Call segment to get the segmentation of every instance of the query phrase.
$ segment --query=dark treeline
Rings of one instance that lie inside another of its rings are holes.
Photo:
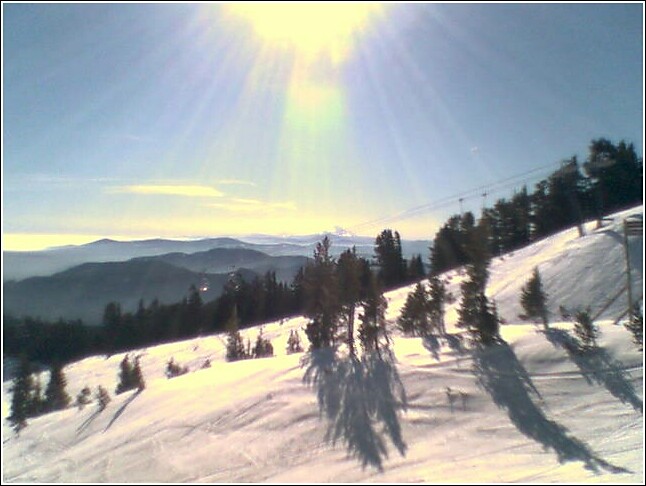
[[[303,314],[307,305],[304,287],[310,270],[306,267],[300,270],[291,283],[277,281],[275,273],[271,271],[248,282],[239,273],[232,273],[220,296],[212,301],[204,303],[196,286],[191,286],[186,297],[174,304],[160,304],[157,300],[147,303],[141,300],[135,312],[124,312],[118,302],[109,302],[104,309],[102,327],[87,326],[80,320],[60,320],[53,322],[28,317],[20,319],[9,316],[4,316],[3,347],[4,353],[9,356],[25,356],[31,361],[49,364],[56,362],[68,362],[95,354],[111,354],[147,346],[226,331],[226,325],[235,310],[241,329],[264,322]],[[375,240],[375,260],[372,264],[368,259],[356,257],[357,277],[360,287],[355,300],[362,298],[367,292],[373,265],[378,267],[377,273],[384,288],[389,288],[425,278],[421,255],[414,256],[409,263],[403,258],[399,234],[385,229]],[[349,287],[348,265],[350,250],[339,259],[340,265],[334,269],[339,275],[340,293],[346,298],[354,298]]]
[[[235,304],[242,327],[261,322],[299,314],[302,307],[301,291],[297,276],[292,285],[277,281],[274,272],[269,272],[263,277],[258,277],[248,283],[238,274],[232,274],[220,297],[211,302],[203,303],[199,290],[192,285],[186,297],[174,304],[160,304],[156,299],[147,304],[141,299],[135,312],[123,312],[119,303],[110,301],[105,307],[101,326],[86,326],[79,320],[72,321],[60,319],[54,323],[28,317],[21,319],[10,316],[4,316],[3,350],[6,355],[13,356],[25,355],[29,360],[46,364],[57,362],[68,362],[95,354],[111,354],[157,344],[223,331]]]
[[[496,256],[519,248],[576,224],[582,234],[582,223],[587,220],[597,219],[599,223],[604,216],[643,201],[643,162],[637,155],[633,145],[622,141],[616,145],[604,138],[591,141],[587,160],[582,165],[583,173],[576,156],[562,162],[561,167],[536,185],[533,194],[525,187],[508,199],[500,199],[490,208],[485,208],[477,225],[473,214],[469,212],[449,218],[436,234],[431,252],[431,265],[433,273],[438,274],[455,267],[469,263],[469,257],[465,249],[469,236],[478,225],[486,230],[488,249],[491,255]]]

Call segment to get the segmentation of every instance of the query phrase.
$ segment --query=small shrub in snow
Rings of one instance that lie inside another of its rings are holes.
[[[134,366],[130,361],[129,355],[125,355],[120,365],[119,380],[115,393],[118,394],[135,389],[141,390],[145,389],[145,381],[140,366],[139,357],[135,358]]]
[[[286,350],[287,354],[299,353],[303,351],[303,349],[298,332],[299,331],[291,330],[287,343],[287,347]]]
[[[580,342],[580,348],[585,351],[595,348],[597,345],[596,340],[598,336],[598,330],[591,318],[589,309],[582,311],[577,311],[574,315],[575,324],[574,331]]]
[[[79,410],[83,409],[85,405],[89,404],[91,401],[91,391],[89,387],[85,386],[79,393],[76,398],[75,404]]]
[[[630,331],[633,336],[633,341],[637,346],[640,351],[643,350],[643,314],[638,302],[636,303],[632,312],[629,317],[630,317],[629,321],[624,326]]]
[[[226,361],[234,361],[248,358],[243,339],[240,333],[236,330],[237,331],[230,331],[227,338],[226,353]]]
[[[189,370],[187,366],[182,366],[175,362],[173,357],[169,361],[166,366],[165,374],[168,379],[179,376],[188,373]]]
[[[255,358],[259,358],[273,356],[273,347],[269,339],[263,338],[263,331],[261,327],[254,347],[252,350],[251,355]]]
[[[97,390],[96,398],[99,407],[99,411],[103,411],[111,400],[111,398],[107,390],[103,386],[99,386]]]

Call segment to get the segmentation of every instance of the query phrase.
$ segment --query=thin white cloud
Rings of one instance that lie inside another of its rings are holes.
[[[118,186],[110,188],[108,192],[115,193],[129,193],[145,195],[159,195],[189,197],[219,198],[224,196],[224,193],[210,186],[192,185],[147,184],[142,185],[134,185]]]
[[[281,211],[296,211],[296,205],[293,201],[275,202],[267,202],[254,199],[232,198],[231,199],[215,203],[209,203],[204,205],[212,208],[216,208],[232,212],[245,213],[263,213]]]
[[[249,181],[234,179],[223,179],[215,182],[218,185],[237,185],[256,186],[256,183]]]

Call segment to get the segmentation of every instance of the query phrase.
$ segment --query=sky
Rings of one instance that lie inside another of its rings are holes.
[[[110,237],[116,239],[308,234],[340,228],[371,237],[387,227],[399,230],[403,239],[430,239],[449,215],[484,205],[546,177],[562,160],[575,155],[584,162],[590,140],[601,137],[633,143],[639,156],[643,156],[644,4],[437,4],[433,3],[225,4],[153,4],[107,3],[26,4],[2,3],[2,218],[4,250],[27,250]]]

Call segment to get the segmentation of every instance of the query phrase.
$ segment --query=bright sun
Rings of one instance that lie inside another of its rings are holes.
[[[255,31],[264,41],[293,48],[300,54],[309,57],[328,55],[334,62],[340,62],[346,58],[351,47],[354,35],[365,29],[371,16],[377,13],[382,7],[376,3],[334,2],[329,3],[321,2],[308,3],[286,2],[277,3],[269,2],[245,3],[226,4],[230,12],[241,16],[251,23]]]

